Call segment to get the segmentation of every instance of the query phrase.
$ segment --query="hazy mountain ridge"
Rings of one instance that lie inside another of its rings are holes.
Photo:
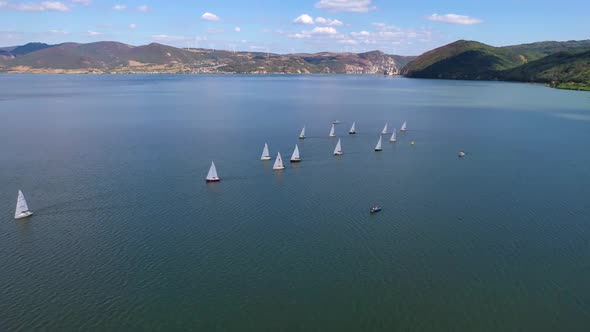
[[[402,69],[402,73],[408,77],[425,78],[482,80],[504,80],[545,83],[555,87],[579,89],[590,89],[590,54],[585,51],[590,51],[590,40],[559,42],[543,42],[501,47],[495,47],[473,41],[460,40],[425,53],[415,59]]]
[[[106,41],[85,44],[69,43],[54,45],[35,43],[0,50],[0,72],[25,73],[172,73],[343,73],[380,74],[385,72],[393,74],[399,73],[400,69],[416,57],[389,55],[379,51],[360,53],[336,53],[328,52],[312,54],[282,54],[254,52],[233,52],[221,50],[201,49],[183,49],[156,43],[140,46],[133,46],[117,42]]]

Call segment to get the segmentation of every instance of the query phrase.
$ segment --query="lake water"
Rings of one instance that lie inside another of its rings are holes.
[[[299,331],[588,331],[590,316],[590,93],[556,90],[541,86],[509,83],[420,80],[374,76],[65,76],[1,75],[0,84],[0,330],[104,330]],[[273,173],[271,161],[259,161],[263,143],[268,142],[273,158],[279,150],[286,161],[298,142],[303,162]],[[373,151],[384,123],[398,128],[407,119],[408,129],[394,145],[385,139],[383,152]],[[26,220],[13,221],[17,190],[23,189],[34,215]],[[337,118],[336,135],[342,138],[343,157],[331,155],[337,139],[328,137],[331,122]],[[203,181],[213,159],[223,180],[213,185]],[[370,216],[368,210],[374,203],[383,206],[383,212]],[[357,122],[357,136],[347,135],[352,120]],[[297,140],[302,125],[307,127],[307,140]],[[466,158],[457,158],[458,150],[466,150]]]

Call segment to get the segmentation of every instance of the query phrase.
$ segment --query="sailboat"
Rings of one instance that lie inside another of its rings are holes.
[[[221,180],[218,176],[214,162],[212,161],[209,171],[207,175],[206,180],[208,182],[217,182]]]
[[[356,124],[354,121],[349,131],[349,134],[356,134],[356,130],[355,126]]]
[[[381,133],[382,134],[387,134],[388,124],[386,123]]]
[[[29,209],[25,198],[21,190],[18,190],[18,195],[16,207],[15,214],[14,218],[17,219],[25,218],[30,216],[33,214]]]
[[[330,137],[334,137],[335,135],[335,128],[334,124],[332,124],[331,129],[329,135]]]
[[[305,126],[304,126],[301,131],[300,136],[299,134],[299,139],[305,139]]]
[[[282,159],[279,151],[277,154],[277,156],[275,162],[273,166],[273,170],[281,170],[285,168],[283,164]]]
[[[300,162],[301,160],[299,151],[297,143],[296,145],[292,155],[290,159],[291,162]]]
[[[343,153],[341,147],[341,140],[339,139],[334,150],[334,155],[342,155]]]
[[[407,123],[408,122],[404,121],[400,129],[401,131],[405,132],[407,129]]]
[[[382,136],[380,136],[377,144],[375,147],[375,151],[381,151],[382,149]]]
[[[394,127],[392,135],[389,141],[391,142],[395,142],[397,141],[396,136],[396,130]]]
[[[261,157],[261,160],[265,161],[267,160],[271,160],[271,157],[269,153],[269,149],[267,143],[265,143],[264,146]]]

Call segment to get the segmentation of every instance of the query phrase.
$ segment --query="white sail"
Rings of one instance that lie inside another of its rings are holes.
[[[388,124],[386,123],[381,133],[382,134],[387,134],[388,126]]]
[[[335,135],[335,128],[334,124],[332,124],[331,129],[329,135],[330,137],[334,137]]]
[[[392,134],[391,139],[390,137],[390,142],[395,142],[397,141],[396,136],[396,130],[394,127]]]
[[[292,155],[290,161],[300,161],[300,155],[297,143],[296,145]]]
[[[18,195],[17,202],[15,212],[15,219],[18,219],[30,216],[32,213],[29,209],[25,198],[21,190],[18,191]]]
[[[342,155],[341,140],[339,139],[334,150],[334,155]]]
[[[402,131],[406,131],[407,129],[407,125],[406,121],[404,121],[400,129]]]
[[[375,147],[375,151],[381,151],[382,149],[382,138],[380,135],[377,145]]]
[[[269,151],[269,149],[267,143],[265,143],[264,146],[261,157],[261,160],[270,160],[271,158]]]
[[[279,151],[277,154],[277,156],[275,162],[273,166],[273,170],[280,170],[284,169],[284,167],[280,153]]]
[[[305,126],[304,126],[301,131],[301,132],[299,136],[300,139],[304,139],[305,137]]]
[[[206,180],[210,182],[213,181],[219,181],[220,179],[218,176],[216,168],[214,162],[212,161],[209,171],[207,175]]]
[[[356,129],[355,127],[356,123],[354,121],[350,129],[349,134],[354,134],[356,133]]]

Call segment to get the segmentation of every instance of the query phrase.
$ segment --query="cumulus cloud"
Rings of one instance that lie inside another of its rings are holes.
[[[349,12],[364,13],[369,11],[375,9],[375,7],[371,5],[372,0],[321,0],[315,4],[315,8],[325,9],[329,11],[336,12]]]
[[[241,28],[237,26],[234,28],[235,33],[236,32],[241,32]]]
[[[463,15],[453,14],[436,14],[436,13],[427,17],[428,20],[453,24],[467,25],[471,25],[481,23],[482,21],[481,19],[467,16]]]
[[[129,29],[133,29],[132,30],[137,28],[137,25],[133,23],[132,23],[128,25]]]
[[[149,6],[145,5],[141,5],[137,7],[137,10],[141,12],[148,12],[150,10]]]
[[[339,20],[321,17],[316,17],[315,19],[311,16],[307,14],[302,14],[293,20],[293,23],[297,24],[308,25],[312,25],[317,24],[315,25],[334,26],[339,26],[343,25],[343,22]]]
[[[339,26],[343,25],[343,22],[339,20],[335,19],[324,18],[322,17],[319,17],[315,18],[315,23],[318,24],[332,26]]]
[[[333,35],[338,33],[338,32],[335,28],[331,27],[316,27],[310,31],[310,34],[315,35]]]
[[[310,15],[306,14],[303,14],[294,19],[293,23],[299,24],[303,24],[310,25],[314,24],[314,20]]]
[[[335,28],[331,27],[315,27],[311,30],[307,30],[296,33],[288,34],[287,37],[292,38],[296,38],[300,39],[305,38],[310,38],[314,36],[337,36],[338,32]]]
[[[91,4],[92,0],[70,0],[74,3],[81,4],[87,6]]]
[[[62,2],[56,1],[31,2],[29,3],[16,3],[5,1],[0,1],[0,9],[4,8],[19,11],[28,11],[32,12],[51,11],[59,11],[64,12],[69,10],[70,8]]]
[[[127,9],[127,5],[117,4],[112,7],[113,10],[117,10],[119,11]]]
[[[216,15],[214,14],[209,12],[205,12],[201,17],[202,20],[213,21],[218,21],[221,19]]]

